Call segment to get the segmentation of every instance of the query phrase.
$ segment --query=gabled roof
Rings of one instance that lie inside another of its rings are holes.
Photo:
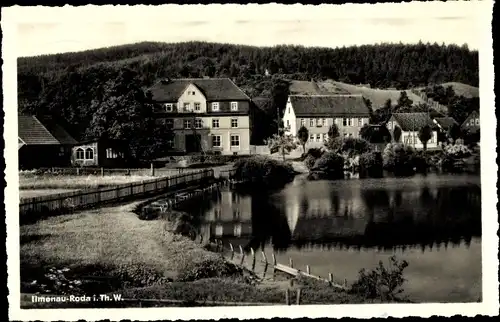
[[[68,145],[75,144],[78,142],[70,136],[67,132],[49,118],[47,118],[43,124],[37,117],[30,115],[24,115],[20,114],[18,117],[18,138],[23,141],[25,145]]]
[[[190,83],[198,88],[205,96],[208,101],[212,101],[233,100],[237,101],[242,100],[251,100],[230,78],[204,78],[202,79],[180,79],[162,80],[158,82],[149,89],[152,95],[152,100],[159,102],[176,102]]]
[[[289,98],[296,116],[300,117],[303,116],[364,116],[369,117],[370,113],[361,95],[290,95]]]
[[[427,113],[420,113],[393,113],[391,118],[394,118],[399,125],[403,131],[419,131],[423,126],[428,125],[434,130],[436,130],[437,126],[431,119]]]
[[[454,118],[450,117],[437,117],[433,119],[444,129],[449,129],[453,124],[458,125]]]
[[[474,110],[474,111],[469,114],[469,115],[462,124],[461,126],[463,127],[467,125],[465,124],[472,118],[479,118],[479,114],[478,112]]]

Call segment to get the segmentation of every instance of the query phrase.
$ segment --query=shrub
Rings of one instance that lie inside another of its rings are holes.
[[[383,175],[383,163],[382,154],[379,152],[368,152],[364,153],[360,156],[359,165],[359,173],[361,178],[371,177],[374,178],[381,178]]]
[[[314,167],[314,165],[317,159],[313,156],[312,155],[308,155],[304,160],[304,163],[306,167],[310,170]]]
[[[216,259],[206,259],[202,261],[196,262],[189,262],[184,268],[178,277],[178,281],[192,281],[201,279],[205,278],[222,277],[241,275],[242,273],[242,269],[235,265],[226,261],[221,257]]]
[[[369,142],[361,138],[347,138],[343,140],[341,148],[341,152],[348,154],[349,156],[360,155],[365,152],[369,152],[371,149]]]
[[[262,187],[273,188],[279,187],[289,182],[293,179],[295,172],[290,164],[262,156],[256,156],[245,159],[240,159],[234,163],[234,168],[235,172],[233,178],[251,185],[257,185]]]
[[[383,155],[383,164],[384,168],[388,170],[393,172],[396,176],[402,176],[414,174],[414,157],[415,153],[412,147],[399,143],[389,143],[384,150]]]
[[[358,279],[352,286],[351,291],[370,299],[381,299],[382,301],[393,300],[397,300],[399,294],[403,293],[402,286],[406,280],[403,276],[403,271],[409,264],[405,261],[398,261],[394,255],[389,260],[390,267],[386,268],[381,260],[378,267],[367,272],[364,268],[359,273]]]
[[[332,152],[326,152],[318,159],[316,161],[311,171],[318,173],[321,177],[332,179],[338,179],[343,178],[344,164],[344,158],[340,155],[336,153]]]
[[[470,156],[471,155],[471,151],[466,145],[460,144],[456,144],[452,145],[448,145],[444,147],[444,151],[446,155],[452,158],[458,159],[459,158],[465,158]]]
[[[306,156],[311,156],[315,158],[316,159],[320,158],[323,155],[324,151],[323,149],[319,148],[311,148],[307,151]]]
[[[427,170],[430,163],[430,158],[426,152],[427,151],[419,151],[414,155],[413,160],[413,164],[417,173],[425,173]]]

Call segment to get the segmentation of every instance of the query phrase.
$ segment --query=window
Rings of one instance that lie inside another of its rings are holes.
[[[343,119],[343,126],[347,126],[348,124],[348,119],[344,118]]]
[[[190,111],[191,107],[190,109],[190,103],[184,103],[183,106],[183,108],[185,112]]]
[[[239,135],[231,135],[231,146],[234,147],[239,147],[240,143],[240,140]]]
[[[238,109],[238,102],[231,102],[231,111],[237,111]]]
[[[363,120],[364,119],[360,118],[358,120],[358,125],[359,127],[363,126]]]
[[[317,134],[316,137],[316,142],[320,142],[321,140],[321,134]]]
[[[328,136],[325,132],[323,135],[323,141],[326,141],[328,138]]]
[[[219,119],[213,119],[212,122],[212,127],[215,128],[219,128]]]
[[[212,138],[212,147],[221,147],[221,136],[219,135],[213,135]]]
[[[211,105],[212,109],[211,107],[212,111],[219,111],[219,103],[217,102],[213,102]]]
[[[310,121],[310,127],[313,127],[314,125],[314,119],[311,118]]]
[[[314,134],[310,134],[310,138],[309,136],[310,141],[314,141]]]
[[[233,235],[236,237],[240,237],[241,235],[242,230],[242,226],[241,223],[238,223],[234,225],[233,230]]]
[[[480,120],[478,117],[475,121],[475,125],[478,126],[480,125]]]
[[[290,128],[290,120],[287,120],[287,127]]]
[[[190,129],[191,127],[191,121],[189,120],[184,120],[184,128],[186,129]]]
[[[305,119],[301,119],[301,126],[305,126],[306,124],[306,120]]]
[[[195,102],[197,103],[194,103],[194,110],[196,111],[200,111],[201,109],[201,104],[199,102]]]
[[[165,122],[165,124],[166,128],[171,130],[172,129],[174,128],[174,120],[172,119],[167,119]]]
[[[235,219],[239,219],[240,215],[240,213],[239,209],[234,209],[233,212],[233,218]]]
[[[167,142],[167,148],[169,149],[173,149],[174,147],[174,139],[168,139]]]
[[[320,127],[323,125],[322,120],[323,119],[318,119],[317,122],[317,126]]]
[[[202,127],[202,120],[200,119],[196,119],[194,125],[195,123],[195,128],[197,129],[201,129]]]
[[[231,119],[231,127],[233,128],[237,128],[238,126],[238,119]]]
[[[165,104],[165,107],[167,112],[172,112],[173,110],[173,105],[172,103],[169,103]]]
[[[323,119],[322,124],[323,122],[323,126],[326,126],[327,124],[327,119]]]
[[[350,126],[354,126],[355,120],[355,118],[351,118],[350,121],[349,127]]]
[[[94,150],[91,148],[87,148],[85,151],[85,159],[90,159],[90,160],[94,159]]]
[[[79,160],[83,160],[85,158],[85,154],[83,149],[82,148],[78,148],[76,151],[76,159]]]
[[[106,158],[111,159],[117,158],[118,156],[116,152],[111,148],[107,148],[106,151]]]
[[[347,133],[343,133],[344,138],[348,137],[347,136]]]

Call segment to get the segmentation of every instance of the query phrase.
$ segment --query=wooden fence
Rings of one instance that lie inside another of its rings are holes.
[[[20,198],[19,212],[21,219],[29,219],[30,216],[39,214],[46,215],[54,213],[60,213],[88,207],[100,204],[112,202],[123,201],[138,197],[152,196],[169,190],[178,189],[191,185],[195,185],[205,182],[214,178],[213,170],[209,169],[168,177],[164,177],[118,185],[111,187],[88,189],[71,192],[28,198]]]
[[[272,262],[269,261],[264,251],[261,252],[262,256],[261,260],[257,260],[256,252],[252,249],[250,249],[249,260],[250,258],[250,270],[257,274],[261,274],[261,278],[264,279],[269,270],[272,271],[273,279],[277,271],[281,272],[297,278],[301,276],[327,283],[333,287],[342,290],[349,290],[346,279],[344,279],[343,284],[336,283],[334,280],[334,275],[330,272],[327,278],[315,275],[312,275],[310,266],[306,265],[305,270],[301,270],[294,267],[293,260],[291,257],[289,260],[289,265],[279,264],[274,253],[272,255]],[[249,263],[245,260],[247,255],[239,245],[239,252],[236,252],[233,245],[229,243],[230,250],[229,259],[230,260],[242,266]],[[222,241],[216,239],[216,251],[223,251],[223,246]],[[261,268],[256,267],[258,262],[262,263]]]
[[[79,176],[95,175],[104,176],[120,175],[141,176],[160,176],[160,177],[184,174],[189,173],[195,173],[200,171],[200,169],[178,168],[123,168],[117,169],[98,167],[68,167],[64,168],[60,167],[53,167],[51,168],[41,168],[37,169],[37,172]]]

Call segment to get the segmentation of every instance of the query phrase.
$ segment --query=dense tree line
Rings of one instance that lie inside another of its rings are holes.
[[[49,113],[59,118],[75,138],[80,139],[99,134],[91,128],[95,114],[103,103],[100,99],[112,100],[113,95],[129,99],[136,96],[109,90],[109,83],[123,76],[124,70],[130,71],[134,86],[144,90],[160,78],[197,77],[230,77],[252,98],[261,97],[254,114],[259,128],[254,130],[254,142],[260,142],[278,130],[278,110],[283,111],[288,93],[288,80],[333,79],[353,84],[362,83],[381,88],[393,87],[406,88],[450,81],[460,82],[474,86],[478,86],[478,52],[469,50],[466,46],[427,44],[421,43],[413,45],[388,44],[335,48],[310,48],[299,46],[258,47],[200,42],[191,42],[172,44],[147,42],[137,44],[70,53],[18,58],[18,94],[20,111],[38,114]]]

